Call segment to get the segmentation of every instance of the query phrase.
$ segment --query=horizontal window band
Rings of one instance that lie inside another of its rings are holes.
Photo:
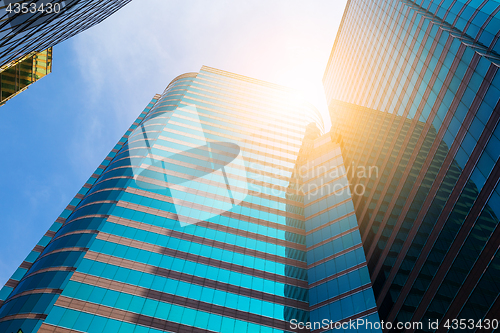
[[[306,251],[306,247],[305,245],[279,239],[247,231],[242,235],[242,230],[206,221],[201,221],[187,217],[183,217],[183,221],[188,224],[195,224],[198,226],[246,237],[273,244],[302,251]],[[148,207],[120,201],[117,204],[118,207],[129,209],[173,220],[178,221],[178,216],[177,214],[156,209],[152,209]],[[220,215],[231,217],[234,217],[225,213]]]
[[[100,233],[97,238],[97,239],[116,244],[132,247],[137,249],[160,254],[189,261],[244,274],[251,276],[256,276],[265,279],[295,286],[307,289],[307,281],[255,269],[207,257],[196,255],[190,253],[138,241],[110,234]],[[112,257],[112,256],[91,251],[87,251],[85,258],[90,259],[97,256],[103,256]],[[126,260],[128,259],[118,258],[121,260]]]
[[[143,155],[129,155],[121,157],[121,156],[113,160],[108,166],[109,169],[114,168],[113,164],[131,159],[141,159],[150,158],[159,161],[163,161],[174,164],[178,166],[182,166],[193,169],[203,169],[198,165],[187,162],[176,160],[166,157],[159,156],[154,154],[149,154],[147,157]],[[244,167],[237,165],[232,165],[231,167],[232,169],[245,170],[251,173],[276,179],[289,182],[291,177],[286,177],[281,175],[270,172],[249,167]],[[137,147],[131,149],[145,149],[142,147]],[[286,172],[290,172],[286,167]],[[130,150],[126,150],[123,152],[130,151]],[[209,172],[214,170],[210,169]],[[263,165],[260,162],[259,165]],[[298,183],[301,184],[300,180]]]
[[[196,257],[209,258],[227,263],[235,263],[247,268],[262,270],[266,270],[273,274],[282,275],[301,280],[306,280],[306,263],[303,261],[296,260],[253,250],[247,250],[241,247],[200,237],[179,233],[183,242],[175,241],[176,238],[171,235],[168,229],[163,229],[164,233],[160,233],[156,236],[162,236],[152,242],[148,242],[145,233],[139,233],[143,235],[140,239],[129,237],[121,236],[122,232],[114,233],[115,225],[127,225],[126,221],[120,221],[124,224],[113,224],[109,220],[106,229],[114,231],[102,231],[102,236],[96,239],[103,240],[110,235],[117,237],[123,237],[125,243],[126,241],[137,243],[133,247],[140,250],[147,246],[149,250],[154,253],[169,253],[170,256],[175,257],[175,251],[181,251],[182,256],[185,252],[194,256],[194,261],[197,261]],[[200,246],[195,250],[188,251],[186,248],[198,244],[204,244],[204,249]],[[253,258],[249,257],[255,254],[266,262],[257,259],[258,264],[253,264]],[[213,251],[218,253],[216,257],[206,255],[213,250],[218,248],[224,251]],[[305,257],[303,253],[295,253],[289,251],[288,256]],[[138,229],[131,229],[127,230],[120,228],[123,232],[133,233]],[[233,253],[229,252],[235,248],[240,251]],[[171,239],[175,245],[167,245]],[[269,265],[274,268],[263,269]],[[225,255],[230,255],[234,259],[230,259]],[[100,250],[109,254],[110,250],[106,251]],[[277,259],[282,262],[277,262],[272,259]],[[245,256],[236,255],[239,253]],[[299,264],[300,266],[292,265]]]
[[[336,178],[332,179],[325,183],[318,186],[313,189],[309,190],[309,191],[304,193],[302,189],[302,191],[304,194],[305,195],[309,194],[314,191],[316,191],[318,192],[323,188],[330,185],[330,184],[335,182],[347,176],[343,175]],[[348,185],[347,185],[342,188],[348,188]],[[304,183],[303,186],[304,186],[308,183]],[[335,192],[342,190],[340,189]]]
[[[297,160],[287,157],[285,157],[274,154],[254,149],[243,147],[239,147],[242,151],[259,155],[263,158],[261,159],[270,158],[274,159],[282,163],[287,163],[294,164]],[[207,134],[211,134],[226,138],[230,140],[237,141],[242,140],[237,137],[205,129],[204,132]],[[196,126],[192,126],[181,123],[174,120],[170,120],[169,124],[177,127],[178,128],[185,128],[193,130],[197,130]],[[170,141],[170,138],[162,136],[160,136],[158,140]],[[178,131],[174,129],[173,133]],[[169,128],[166,132],[170,132]],[[157,142],[156,145],[160,146]],[[292,155],[297,155],[296,153]]]
[[[92,205],[109,204],[115,204],[119,201],[113,200],[99,200],[97,201],[89,202],[81,206],[77,206],[79,207],[73,211],[76,212],[81,209],[85,207],[91,206]]]
[[[114,216],[110,216],[107,221],[113,223],[142,230],[180,239],[231,251],[233,252],[251,256],[262,259],[269,260],[286,265],[293,266],[299,268],[306,269],[306,263],[302,261],[297,260],[276,255],[247,248],[218,241],[172,230],[144,223],[134,221]]]
[[[92,196],[98,193],[110,191],[125,191],[126,189],[127,188],[109,187],[108,188],[104,188],[94,191],[91,192],[85,195],[82,199],[84,199],[86,200]]]
[[[109,191],[121,191],[134,194],[168,203],[174,203],[172,197],[167,196],[131,187],[125,188],[109,188],[101,189],[95,192],[90,193],[87,198],[97,193]],[[284,225],[282,224],[270,222],[245,215],[238,215],[238,219],[271,227],[276,229],[283,230],[301,235],[305,234],[303,229]],[[303,216],[267,207],[242,201],[239,206],[250,208],[282,216],[289,217],[296,219],[299,221],[303,221]],[[190,187],[184,187],[181,191],[210,198],[220,198],[220,201],[231,202],[229,198],[189,188]],[[196,204],[182,200],[177,200],[176,203],[182,206],[187,206],[199,209],[205,211],[211,207]],[[84,207],[96,203],[116,203],[113,201],[97,201],[88,203],[78,208]],[[234,214],[236,213],[227,212],[227,214]],[[245,216],[245,219],[240,217]],[[249,191],[249,193],[255,191]],[[259,196],[263,197],[264,195]]]
[[[71,214],[68,218],[63,224],[60,228],[61,229],[70,223],[76,222],[82,219],[97,218],[102,218],[104,219],[110,216],[106,214],[85,214],[87,215],[80,216],[76,218],[72,219],[71,218]]]
[[[254,149],[242,147],[240,146],[241,151],[246,152],[251,154],[260,155],[260,158],[256,159],[256,161],[263,161],[268,158],[271,158],[278,161],[278,163],[267,162],[267,163],[278,167],[284,163],[295,164],[295,159],[288,158],[262,151]],[[184,145],[189,147],[189,142],[174,139],[160,135],[157,139],[167,142],[172,142],[176,141],[176,143]],[[161,149],[167,151],[172,151],[173,149],[160,143],[156,142],[154,148]],[[189,137],[197,138],[199,139],[200,137],[180,131],[173,130],[172,132],[176,132],[181,135]],[[183,127],[196,130],[197,127],[184,125]],[[177,123],[172,120],[171,124],[181,127],[181,123]],[[237,138],[227,138],[230,140],[238,142]],[[242,155],[245,160],[250,158],[243,153]],[[290,155],[297,155],[297,153],[287,153]],[[221,155],[225,155],[230,156],[222,152]],[[207,130],[206,132],[211,132]],[[281,167],[284,169],[285,167]]]
[[[115,257],[110,255],[89,251],[85,257],[87,259],[104,263],[113,264],[117,266],[132,269],[165,277],[179,280],[191,283],[193,281],[199,281],[192,283],[208,286],[212,288],[221,289],[215,286],[223,286],[228,284],[206,279],[183,273],[163,268],[121,258]],[[252,290],[253,295],[260,293],[254,290]],[[232,286],[231,288],[235,287],[240,288],[236,286]],[[219,267],[218,265],[213,267]]]
[[[356,288],[332,298],[326,300],[310,307],[310,311],[313,311],[319,308],[332,303],[346,297],[371,288],[372,287],[371,283],[368,283],[364,285]]]
[[[37,332],[38,333],[75,333],[75,330],[68,329],[63,327],[57,326],[50,324],[48,324],[44,322],[40,327]]]
[[[168,91],[168,93],[163,96],[159,102],[155,104],[153,108],[151,108],[149,112],[155,111],[157,109],[166,105],[170,105],[170,101],[171,102],[177,102],[181,101],[186,89],[175,89]],[[179,103],[177,103],[173,105],[177,105]],[[177,98],[177,97],[181,97],[182,98]]]
[[[199,168],[199,166],[188,162],[185,162],[150,153],[148,155],[140,154],[147,148],[142,146],[134,147],[125,146],[125,149],[120,150],[113,160],[108,166],[106,171],[111,170],[113,164],[118,161],[122,160],[125,158],[134,158],[132,157],[144,158],[148,157],[160,161],[169,161],[176,165],[181,165],[195,169]],[[241,156],[247,164],[255,163],[261,166],[268,166],[292,174],[293,169],[259,159],[246,156]],[[200,159],[200,155],[191,153],[189,154],[185,151],[175,149],[159,145],[153,148],[175,154],[182,154],[185,156],[189,156],[196,159]],[[265,175],[268,175],[273,178],[285,181],[290,181],[287,177],[259,170],[254,173],[261,173]],[[250,172],[257,169],[249,167],[244,169],[239,166],[234,166],[235,169],[246,170]],[[225,164],[224,161],[218,160],[214,160],[220,164]],[[134,155],[135,151],[139,151],[139,155]]]
[[[154,143],[160,140],[168,142],[172,142],[183,145],[196,147],[199,146],[184,140],[180,140],[162,135],[160,134],[165,132],[175,134],[182,136],[202,140],[206,138],[171,128],[167,128],[167,124],[179,125],[174,121],[172,122],[167,122],[163,124],[158,123],[146,124],[142,127],[143,130],[136,133],[127,140],[126,145],[130,146],[131,144],[145,142]],[[290,155],[298,156],[298,151],[295,151],[275,146],[271,146],[258,141],[249,141],[245,140],[243,142],[256,147],[251,148],[249,147],[241,147],[241,150],[246,152],[268,156],[280,160],[286,158],[278,155],[281,152]],[[164,126],[166,130],[145,130],[146,127],[150,127],[152,126]],[[241,142],[241,138],[234,137],[227,135],[222,135],[228,139]],[[276,153],[272,153],[259,150],[259,147],[277,151]],[[294,159],[287,158],[289,163],[293,163]],[[151,137],[147,135],[151,133]],[[220,152],[218,153],[222,154],[225,152]]]
[[[23,314],[19,314],[11,315],[0,318],[0,322],[8,321],[13,320],[34,319],[39,320],[45,320],[47,316],[46,314],[28,313],[21,313]]]
[[[248,130],[244,134],[264,140],[269,141],[270,144],[274,142],[292,147],[299,148],[301,147],[296,143],[291,143],[288,139],[294,140],[300,142],[300,138],[296,136],[291,136],[282,132],[277,131],[273,132],[282,138],[272,138],[261,132],[261,127],[255,127],[255,131],[248,131],[249,127],[248,123],[243,125]],[[150,121],[151,119],[164,118],[168,120],[164,122],[164,126],[167,126],[171,117],[174,116],[181,118],[186,117],[174,113],[175,109],[173,110],[153,110],[144,120],[144,122]],[[183,102],[180,102],[179,105],[169,105],[183,110],[184,112],[191,113],[186,108],[194,105]],[[234,114],[232,114],[233,119],[223,119],[222,122],[233,125],[242,126],[234,121]],[[213,122],[201,121],[209,125],[231,130],[234,133],[230,127],[226,126],[218,126]],[[213,119],[221,119],[218,117],[214,117],[206,113],[198,113],[200,116]],[[204,111],[208,109],[196,104],[196,108]],[[232,138],[240,139],[242,138],[234,135],[224,134]],[[220,114],[222,112],[212,111],[208,112],[216,112]],[[159,117],[164,114],[168,116],[163,117]],[[151,116],[157,114],[156,118]],[[209,131],[211,133],[218,134],[212,131]]]
[[[271,143],[275,142],[281,144],[297,148],[300,148],[300,145],[294,143],[290,143],[290,142],[286,140],[282,140],[251,132],[247,133],[252,135],[252,137],[256,137],[265,140],[269,141]],[[149,119],[156,118],[161,118],[159,117],[149,117],[156,113],[162,114],[166,113],[171,113],[173,110],[170,111],[164,110],[150,113],[144,120],[146,123]],[[192,106],[192,104],[188,104],[183,102],[179,103],[185,106],[175,106],[181,108]],[[197,105],[196,108],[199,109],[206,110],[206,108]],[[292,137],[293,140],[302,141],[297,137]],[[168,117],[161,117],[169,120],[172,114],[169,114]],[[210,115],[202,114],[202,116],[210,118]],[[276,133],[282,137],[288,137],[280,133]],[[165,127],[168,123],[168,121],[164,123]],[[227,123],[232,121],[224,120]],[[248,128],[248,124],[244,127]],[[210,111],[213,112],[218,112],[216,111]],[[233,116],[234,118],[234,113]],[[256,128],[259,129],[261,128]]]
[[[160,319],[110,307],[97,304],[74,299],[63,296],[60,296],[54,305],[60,307],[90,314],[120,321],[167,331],[168,332],[177,332],[208,333],[214,333],[209,331]]]
[[[312,167],[307,169],[306,174],[309,175],[309,173],[313,173],[313,177],[303,181],[305,183],[307,183],[315,180],[321,177],[329,174],[332,170],[337,169],[345,166],[342,164],[340,165],[330,166],[330,168],[320,174],[316,174],[319,172],[315,170],[320,168],[324,165],[342,156],[343,155],[339,154],[330,158],[329,160],[322,162],[321,163],[316,165],[312,165]],[[300,169],[304,167],[312,161],[308,160],[308,162],[297,167]]]
[[[272,195],[248,189],[249,190],[244,190],[237,187],[233,185],[231,188],[235,188],[237,192],[243,193],[247,192],[251,195],[279,202],[296,206],[300,208],[303,207],[303,203]],[[273,184],[261,182],[259,185],[265,187],[274,187],[279,186]],[[189,167],[193,165],[188,166],[187,163],[185,164],[175,161],[177,164]],[[247,178],[246,178],[246,182],[250,179],[254,182],[259,182],[250,178]],[[234,177],[229,177],[231,174],[227,173],[228,177],[234,179]],[[245,178],[237,178],[241,180],[245,181]],[[271,176],[273,175],[267,174],[263,174],[266,176]],[[184,175],[183,173],[179,173],[180,176]],[[251,181],[247,183],[252,184]],[[179,187],[179,185],[176,186]]]
[[[245,145],[240,150],[274,158],[279,160],[283,159],[285,162],[294,163],[298,154],[298,151],[294,151],[286,148],[282,148],[278,146],[274,145],[265,144],[258,141],[254,141],[247,139],[243,139],[237,136],[224,133],[218,133],[208,130],[204,130],[204,132],[214,134],[232,141],[237,141],[234,143],[242,143],[258,147],[249,147]],[[167,126],[166,127],[163,132],[178,134],[180,139],[184,136],[194,138],[201,140],[205,140],[204,136],[197,135],[178,130]],[[168,122],[168,125],[173,125],[177,127],[194,129],[196,128],[173,120]],[[203,123],[224,129],[231,130],[231,128],[224,126],[211,124],[205,121],[200,122]],[[173,138],[160,135],[157,139],[169,142]],[[185,120],[189,120],[194,122],[197,120],[179,115],[173,115],[174,118],[178,117]],[[290,155],[295,156],[295,159],[278,155],[281,152]],[[182,140],[174,139],[179,143],[187,145],[192,144]],[[274,152],[269,152],[261,150],[259,148],[270,150]],[[269,140],[271,144],[275,140]]]
[[[353,228],[352,228],[340,233],[333,236],[327,239],[315,244],[312,246],[307,248],[307,251],[310,251],[319,247],[341,237],[348,234],[359,230],[357,226]]]
[[[173,185],[176,191],[191,193],[213,199],[217,199],[220,201],[230,203],[232,202],[231,198],[225,196],[219,195],[189,187],[170,183],[165,183],[170,190]],[[244,207],[253,208],[257,210],[268,212],[276,215],[290,217],[303,221],[304,221],[304,217],[302,215],[290,213],[286,211],[281,210],[255,204],[249,203],[244,200],[238,204]],[[198,178],[197,181],[200,185],[203,184],[210,186],[214,186],[226,188],[229,186],[225,183],[222,183],[211,180],[209,180]],[[162,199],[156,199],[166,202],[174,203],[172,197],[163,195],[157,195],[147,191],[141,191],[145,195],[152,195],[161,196]],[[248,193],[249,191],[229,184],[231,191],[243,193]],[[193,203],[192,202],[181,200],[175,200],[182,206],[190,207]],[[200,210],[210,210],[212,207],[205,206],[198,204]],[[151,178],[142,176],[137,176],[138,179]],[[152,168],[154,172],[158,168]]]
[[[138,176],[136,180],[165,188],[169,187],[170,185],[169,183],[164,181],[158,180],[151,178],[142,176]],[[134,180],[134,177],[130,176],[121,175],[119,176],[108,177],[98,181],[95,185],[98,185],[106,181],[117,179],[125,179]],[[279,191],[286,195],[301,195],[292,189],[280,188]],[[232,191],[242,193],[254,193],[257,192],[252,190],[248,190],[241,189],[235,186],[232,186]],[[213,183],[202,179],[201,184],[205,184],[213,186]],[[262,197],[266,196],[267,197],[272,196],[268,194],[262,194]],[[222,186],[227,186],[224,184],[219,184]],[[177,187],[181,187],[178,184]],[[296,201],[291,201],[294,202]]]
[[[232,173],[226,172],[227,178],[230,179],[244,182],[248,185],[253,185],[271,189],[272,191],[285,192],[283,193],[293,192],[288,189],[288,187],[258,180],[250,178],[243,176],[235,175]],[[139,168],[148,169],[157,172],[157,173],[182,178],[189,180],[190,176],[178,171],[168,170],[161,168],[156,167],[144,164]],[[210,181],[202,178],[195,178],[196,182],[210,185],[212,183]],[[248,189],[241,189],[237,186],[231,185],[231,188],[235,188],[244,193],[248,191]],[[213,172],[213,170],[209,170],[205,169],[205,171]],[[225,184],[220,184],[224,186],[228,186]],[[176,161],[172,161],[173,164]],[[297,194],[301,194],[298,191]],[[196,168],[201,170],[201,168]]]
[[[62,293],[62,289],[43,288],[44,289],[34,289],[21,292],[14,295],[5,300],[5,302],[8,302],[19,297],[27,295],[36,294],[60,294]]]
[[[121,169],[149,169],[149,170],[160,174],[182,178],[186,179],[186,174],[179,172],[156,167],[144,164],[140,166],[125,165],[127,166],[118,166],[108,169],[102,173],[97,184],[104,180],[109,179],[106,174]],[[289,187],[287,187],[256,180],[250,178],[234,175],[230,173],[226,173],[228,178],[245,182],[249,185],[259,186],[270,189],[270,190],[290,194],[302,195],[303,193],[299,190],[294,190]],[[196,183],[211,185],[214,183],[209,180],[202,178],[196,178]],[[161,183],[163,187],[169,187],[170,183],[164,181],[154,180]],[[233,185],[230,187],[234,188],[243,193],[248,191],[248,189],[240,189]],[[137,176],[138,179],[145,176]],[[130,175],[126,177],[133,179]],[[220,183],[221,185],[226,186],[226,184]],[[190,180],[189,175],[187,180]]]
[[[217,135],[238,144],[242,152],[258,155],[260,156],[259,160],[263,160],[266,158],[271,158],[277,160],[281,163],[287,163],[294,164],[297,158],[298,152],[291,151],[287,149],[275,146],[269,147],[256,141],[252,141],[248,139],[242,140],[241,138],[235,137],[221,133],[218,133]],[[164,131],[170,134],[174,134],[169,136],[160,135],[157,139],[168,143],[171,142],[188,146],[193,144],[184,140],[180,140],[183,136],[200,140],[205,142],[205,137],[197,135],[176,129],[177,128],[188,128],[196,131],[196,127],[186,125],[182,123],[177,123],[175,120],[168,123],[177,127],[173,128],[168,128]],[[155,142],[156,144],[165,147],[162,143]],[[218,143],[212,139],[211,139],[210,143]],[[287,157],[279,154],[281,154],[292,155]],[[205,132],[210,133],[211,131],[205,129]],[[173,135],[177,138],[172,138]],[[241,154],[245,157],[245,154]]]
[[[182,273],[177,273],[175,278],[171,276],[167,277],[180,281],[226,292],[244,296],[286,306],[308,311],[309,303],[262,292],[225,283],[200,277]],[[155,290],[126,283],[86,274],[78,272],[75,272],[70,280],[73,281],[120,292],[125,292],[134,295],[166,302],[183,306],[182,303],[176,303],[175,298],[179,298],[183,302],[188,298]]]
[[[306,235],[309,235],[317,231],[333,224],[351,216],[355,215],[355,211],[346,214],[333,220],[323,224],[309,231],[306,231]]]
[[[318,216],[331,210],[332,209],[342,205],[351,201],[353,200],[350,198],[348,198],[334,205],[330,206],[323,210],[312,215],[308,217],[306,217],[306,220],[309,220],[314,218]]]
[[[305,231],[302,229],[284,225],[283,224],[277,223],[227,211],[227,212],[220,214],[225,216],[232,217],[249,222],[270,227],[276,229],[283,230],[301,235],[305,235]],[[304,221],[304,217],[302,215],[285,212],[267,207],[242,201],[238,206],[249,208],[281,216],[295,219],[299,221]],[[174,204],[172,197],[154,193],[147,191],[134,188],[128,187],[125,192],[160,201]],[[190,193],[213,199],[220,199],[219,201],[231,203],[230,198],[201,191],[187,188],[187,190],[181,189],[183,192]],[[210,212],[212,207],[178,199],[179,200],[175,200],[175,205],[179,204],[179,205],[203,211]]]
[[[207,134],[211,134],[222,137],[226,137],[230,140],[251,140],[253,136],[259,136],[267,139],[268,137],[264,135],[259,135],[259,133],[272,133],[280,138],[268,140],[271,142],[283,143],[284,141],[286,145],[290,145],[289,141],[285,141],[284,139],[292,140],[297,142],[301,142],[301,139],[297,136],[291,136],[287,134],[290,132],[285,133],[281,131],[260,127],[255,127],[255,131],[250,131],[248,123],[243,125],[247,130],[241,133],[235,132],[232,127],[219,125],[203,120],[199,122],[215,128],[210,130],[205,128],[203,132]],[[177,119],[169,121],[169,124],[183,128],[189,128],[197,130],[197,128],[183,123],[177,120],[183,119],[190,121],[196,121],[191,118],[177,114],[173,114],[172,116]],[[226,125],[232,121],[225,121]],[[227,131],[230,133],[220,133],[223,131]],[[297,130],[297,134],[301,134]]]
[[[336,191],[323,195],[317,199],[309,203],[304,205],[304,209],[306,207],[308,207],[316,203],[329,197],[329,196],[336,195],[336,193],[343,192],[347,190],[349,190],[349,185],[346,185],[341,188],[336,190]],[[343,177],[339,177],[339,178],[334,180],[328,183],[334,182],[333,181],[341,179]],[[318,190],[324,187],[324,185],[321,186],[316,189]],[[308,192],[308,193],[312,192],[312,190]],[[352,199],[351,196],[349,199],[353,200]]]
[[[155,130],[149,130],[145,129],[148,127],[157,126],[165,126],[165,124],[160,124],[148,123],[140,126],[141,130],[137,130],[137,132],[127,138],[127,142],[125,144],[129,145],[134,142],[153,141],[157,139],[153,136],[155,135],[163,132],[162,131],[162,130],[153,129]]]
[[[166,320],[144,315],[137,313],[79,300],[63,296],[60,296],[55,305],[60,307],[72,309],[121,321],[130,322],[136,324],[168,331],[171,332],[189,332],[196,333],[208,331],[185,325],[172,322]],[[188,299],[184,299],[184,304],[177,304],[180,306],[204,312],[215,314],[261,325],[279,329],[288,330],[290,325],[288,322],[272,318],[232,309],[217,305]]]
[[[299,137],[291,136],[287,133],[278,130],[270,131],[263,131],[262,127],[253,127],[248,124],[242,124],[246,131],[241,133],[234,132],[234,124],[240,125],[229,119],[221,119],[217,117],[214,117],[205,113],[201,114],[197,113],[203,117],[213,119],[217,121],[223,122],[226,126],[216,124],[215,122],[203,120],[202,123],[225,130],[229,130],[230,134],[224,133],[224,136],[228,138],[228,139],[247,142],[263,147],[270,146],[274,146],[275,149],[283,149],[291,152],[296,155],[299,149],[301,140]],[[193,119],[183,115],[175,114],[172,116],[182,119],[188,120]],[[289,149],[292,148],[298,149],[296,153]],[[183,110],[187,113],[190,113],[189,110]],[[275,134],[275,137],[271,137],[270,134]],[[279,148],[282,146],[289,147],[289,148]],[[212,131],[211,133],[218,135]],[[248,137],[252,137],[249,141]]]
[[[19,282],[21,282],[35,275],[40,274],[47,272],[55,271],[66,272],[74,272],[76,269],[76,267],[62,266],[57,266],[53,267],[49,267],[34,271],[29,274],[25,275]],[[61,251],[59,252],[63,252],[65,251]]]
[[[366,262],[362,262],[364,263],[361,263],[346,269],[342,271],[317,281],[309,285],[309,289],[313,288],[319,285],[323,284],[327,282],[335,279],[351,272],[367,266]]]
[[[81,230],[78,230],[65,233],[62,234],[57,236],[57,237],[52,239],[51,242],[53,242],[67,236],[78,234],[97,234],[98,232],[97,230],[85,229]]]
[[[69,251],[78,252],[85,252],[89,249],[85,247],[64,247],[62,248],[56,249],[46,253],[42,253],[37,259],[38,260],[48,255],[60,252],[71,252]],[[35,261],[36,262],[32,264],[34,264],[37,262]]]
[[[314,262],[314,263],[307,266],[308,269],[314,267],[331,260],[344,254],[362,247],[362,243],[360,243],[337,253],[327,257],[321,260]]]
[[[171,115],[171,111],[165,110],[158,111],[154,110],[154,112],[149,113],[143,120],[140,125],[144,124],[152,119],[156,120],[161,119],[166,119],[168,121],[167,122],[164,122],[165,125],[169,120]],[[156,116],[152,116],[155,115],[156,113]]]
[[[352,316],[338,321],[340,323],[355,321],[356,319],[372,315],[373,314],[378,314],[378,311],[376,307],[374,307],[374,308],[366,310]],[[311,333],[319,333],[327,331],[324,329],[321,329],[317,330],[311,331]]]

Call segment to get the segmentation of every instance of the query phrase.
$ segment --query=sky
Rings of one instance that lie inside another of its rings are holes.
[[[253,1],[153,0],[134,0],[101,23],[54,47],[53,56],[53,72],[36,83],[1,107],[0,134],[0,228],[0,288],[6,282],[155,94],[161,93],[175,76],[188,72],[197,72],[204,65],[303,90],[304,97],[322,112],[326,127],[330,125],[321,81],[347,0],[315,0],[310,2],[293,0]]]

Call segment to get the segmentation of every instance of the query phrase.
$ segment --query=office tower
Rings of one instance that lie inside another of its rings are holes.
[[[347,173],[352,186],[364,185],[366,190],[359,194],[353,193],[353,199],[380,317],[391,322],[423,322],[425,331],[430,330],[426,323],[438,320],[441,324],[439,331],[447,331],[455,319],[482,319],[484,324],[499,317],[500,309],[500,255],[497,251],[500,241],[500,198],[497,186],[500,175],[500,130],[498,123],[500,112],[499,36],[500,6],[495,1],[349,0],[323,79],[334,130],[341,138],[345,163],[354,168],[378,167],[378,176],[358,178]],[[468,326],[469,332],[481,328]]]
[[[295,90],[204,66],[199,73],[189,73],[176,77],[161,95],[156,95],[0,292],[0,332],[67,332],[71,330],[86,332],[321,332],[322,319],[333,319],[340,325],[352,319],[363,319],[372,325],[378,323],[376,307],[338,141],[329,134],[321,135],[322,121],[318,111],[299,97]],[[368,326],[368,332],[380,332],[380,328]]]
[[[20,58],[45,50],[99,23],[129,2],[130,0],[85,1],[81,0],[45,1],[24,1],[2,0],[0,4],[1,13],[0,22],[0,66],[16,61]]]
[[[0,105],[3,105],[5,102],[18,94],[28,88],[28,86],[51,72],[52,66],[52,47],[44,51],[36,53],[32,55],[23,57],[17,61],[0,68]]]
[[[40,0],[36,1],[26,0],[19,1],[7,0],[0,0],[0,8],[1,12],[0,19],[0,54],[1,96],[0,105],[24,90],[32,83],[51,72],[52,54],[52,47],[57,44],[99,23],[129,2],[130,0],[85,1],[81,0],[46,1]]]
[[[366,322],[355,329],[351,329],[347,331],[380,332],[379,320],[357,222],[345,168],[341,153],[341,148],[337,138],[329,133],[314,139],[314,132],[308,127],[300,152],[295,174],[301,183],[302,187],[301,196],[304,206],[305,227],[306,235],[310,321],[315,324],[325,319],[330,322],[343,322],[347,323],[361,321]],[[342,330],[351,326],[333,326],[329,326],[329,332]],[[315,326],[310,331],[316,332]]]

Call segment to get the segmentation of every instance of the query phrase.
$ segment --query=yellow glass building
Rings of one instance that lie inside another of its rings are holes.
[[[0,105],[3,105],[7,101],[28,88],[28,86],[50,73],[52,70],[52,47],[51,47],[41,52],[33,52],[10,63],[0,68]]]

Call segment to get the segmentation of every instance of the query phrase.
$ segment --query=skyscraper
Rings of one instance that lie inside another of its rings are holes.
[[[52,47],[44,51],[35,53],[31,55],[23,57],[7,65],[0,69],[0,105],[3,105],[5,102],[18,94],[28,88],[28,86],[51,72],[52,68]]]
[[[497,186],[500,175],[500,129],[498,125],[500,114],[500,76],[498,69],[500,62],[500,5],[495,1],[461,1],[349,0],[323,79],[335,133],[341,136],[345,163],[355,168],[373,166],[379,169],[378,177],[359,178],[348,173],[352,187],[362,184],[367,190],[353,198],[380,316],[383,320],[405,322],[440,322],[439,331],[446,331],[461,319],[474,319],[474,325],[466,327],[470,332],[482,328],[476,324],[481,318],[484,324],[498,319],[500,311],[500,254],[497,250],[500,244],[500,192]],[[424,324],[423,330],[433,330]]]
[[[35,1],[27,0],[20,1],[6,0],[0,0],[0,9],[2,10],[0,18],[0,67],[22,57],[43,51],[97,24],[131,1],[129,0],[111,0],[101,1],[93,0],[89,1],[75,0],[52,1],[48,0],[44,1],[40,0]]]
[[[11,0],[0,0],[0,8],[3,12],[0,16],[0,57],[1,95],[0,106],[8,100],[28,88],[28,86],[47,74],[51,73],[52,67],[52,47],[61,42],[99,23],[129,2],[130,0],[85,1],[81,0],[65,0],[61,1],[41,0],[34,1],[30,0],[15,1]]]
[[[362,319],[371,324],[366,331],[379,332],[376,306],[338,140],[329,133],[322,135],[322,120],[317,110],[300,98],[295,90],[204,66],[199,73],[189,73],[176,77],[162,93],[155,96],[0,292],[0,331],[5,332],[109,332],[321,332],[354,319]]]
[[[341,154],[341,147],[336,138],[329,133],[312,140],[311,133],[306,132],[306,137],[303,141],[295,174],[302,184],[301,198],[304,204],[308,285],[309,289],[310,323],[330,322],[330,326],[323,326],[321,330],[311,324],[311,332],[327,331],[356,331],[346,324],[361,321],[359,330],[365,332],[380,332],[379,320],[363,249],[345,168]],[[332,325],[332,323],[345,323],[345,326]]]

